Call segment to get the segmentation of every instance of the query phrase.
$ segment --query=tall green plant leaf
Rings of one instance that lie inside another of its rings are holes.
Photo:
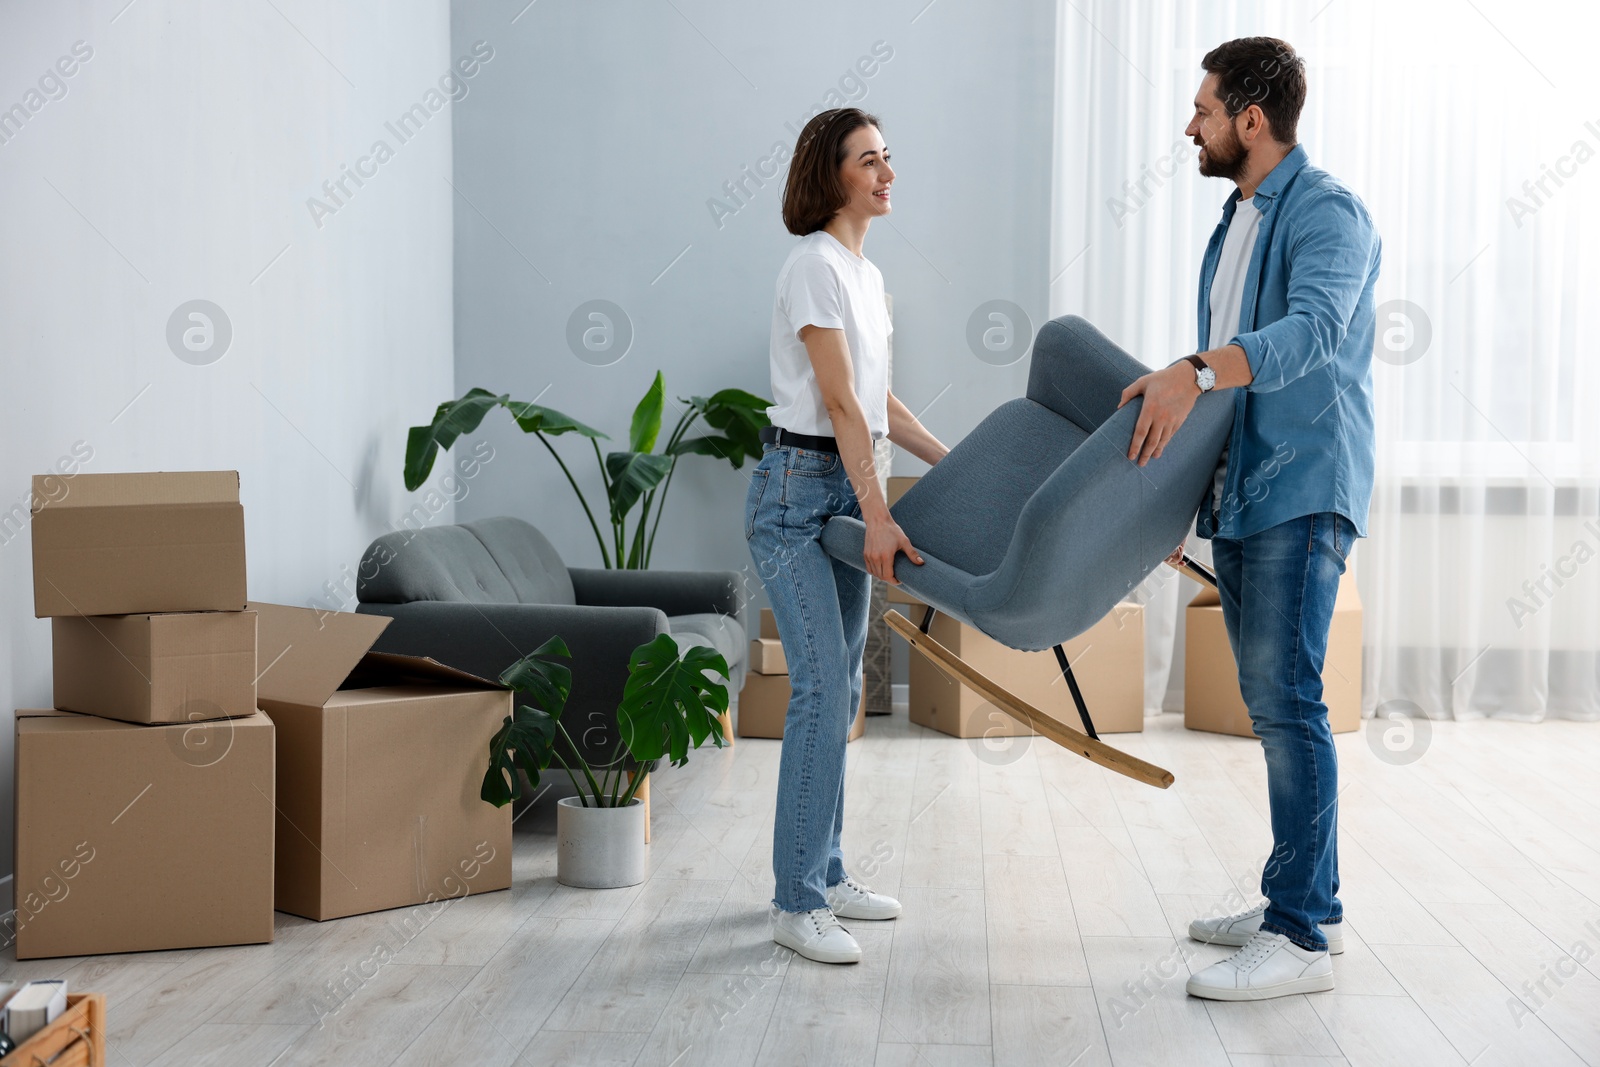
[[[664,377],[658,369],[652,384],[640,401],[633,413],[630,429],[629,448],[632,452],[648,453],[654,450],[661,427],[664,404]]]
[[[530,402],[508,400],[502,397],[501,402],[524,432],[557,435],[573,432],[594,439],[608,439],[608,435],[553,409]]]
[[[697,410],[710,427],[722,431],[721,435],[709,435],[680,441],[674,452],[712,455],[727,459],[735,469],[741,468],[746,457],[759,462],[762,451],[759,435],[762,428],[771,424],[765,412],[772,402],[740,389],[724,389],[708,397],[691,397],[685,402]]]
[[[629,675],[617,713],[624,743],[633,759],[643,762],[668,757],[676,767],[685,764],[690,747],[698,748],[710,737],[719,749],[725,742],[717,715],[729,708],[727,685],[706,676],[711,671],[726,678],[729,666],[721,655],[703,646],[693,646],[681,654],[675,641],[666,633],[635,649],[629,661]]]
[[[611,452],[605,456],[605,467],[611,483],[611,511],[614,524],[621,521],[644,494],[660,483],[672,469],[673,457],[639,452]]]
[[[403,481],[408,491],[414,491],[422,485],[431,471],[440,448],[448,450],[458,437],[476,430],[487,412],[507,399],[505,394],[497,395],[480,388],[473,388],[460,398],[439,404],[431,424],[411,427],[408,433]]]
[[[554,662],[551,657],[570,658],[570,651],[560,636],[553,636],[532,652],[509,666],[500,676],[501,684],[530,697],[538,706],[519,705],[490,741],[490,760],[480,790],[481,799],[499,807],[521,798],[521,784],[516,771],[520,767],[533,786],[537,786],[541,770],[547,768],[552,757],[557,720],[571,691],[571,671],[565,665]]]

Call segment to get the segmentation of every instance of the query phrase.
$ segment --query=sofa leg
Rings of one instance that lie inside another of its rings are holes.
[[[732,709],[719,713],[719,720],[726,746],[731,748],[734,744],[734,735]]]
[[[650,784],[648,774],[646,773],[634,796],[642,801],[644,808],[645,830],[645,840],[647,844],[651,842],[651,833]],[[628,771],[630,785],[639,771]]]

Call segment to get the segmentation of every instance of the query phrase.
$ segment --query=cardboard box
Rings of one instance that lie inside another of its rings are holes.
[[[780,641],[775,638],[759,638],[751,642],[749,669],[757,673],[772,675],[787,675],[786,658]]]
[[[745,684],[740,693],[737,710],[737,731],[739,737],[782,739],[790,695],[790,683],[787,675],[760,674],[752,671],[747,673]],[[864,696],[848,736],[850,742],[864,735],[866,721]]]
[[[277,827],[276,907],[317,921],[508,888],[511,883],[511,807],[497,808],[479,798],[491,739],[513,707],[511,690],[425,658],[372,653],[369,648],[390,621],[387,617],[250,602],[259,617],[260,703],[278,727],[279,813]]]
[[[1144,718],[1144,619],[1142,606],[1125,601],[1081,636],[1063,644],[1098,734],[1142,731]],[[1034,707],[1081,733],[1083,725],[1052,650],[1028,652],[1011,649],[942,613],[936,615],[929,634],[968,664]],[[925,657],[913,652],[910,659],[909,720],[959,738],[1022,736],[1034,732],[943,673]],[[920,623],[920,612],[913,608],[907,615]]]
[[[237,471],[206,471],[112,474],[77,474],[69,480],[51,475],[33,477],[32,524],[33,578],[36,617],[215,610],[236,611],[244,609],[246,574],[243,518]]]
[[[1217,591],[1205,586],[1186,608],[1185,655],[1185,725],[1189,729],[1256,737],[1239,686],[1237,665],[1227,634]],[[1353,732],[1361,727],[1361,691],[1363,664],[1362,631],[1362,608],[1352,569],[1345,572],[1338,589],[1323,671],[1324,696],[1333,733]]]
[[[256,715],[256,613],[247,611],[97,616],[59,616],[52,619],[54,705],[60,709],[144,724],[189,722]]]
[[[203,724],[139,725],[54,710],[19,710],[15,722],[15,915],[11,920],[18,959],[261,943],[273,939],[274,726],[264,714]]]
[[[759,615],[759,639],[779,641],[779,635],[771,608],[761,608]]]

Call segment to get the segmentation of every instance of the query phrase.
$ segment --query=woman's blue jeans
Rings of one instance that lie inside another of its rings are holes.
[[[1322,672],[1337,591],[1356,532],[1351,521],[1333,512],[1301,516],[1242,539],[1213,539],[1213,558],[1224,619],[1238,667],[1241,692],[1265,754],[1274,849],[1265,866],[1260,889],[1269,902],[1261,929],[1285,935],[1304,948],[1325,950],[1327,943],[1318,925],[1342,922],[1337,861],[1337,758],[1323,696]]]
[[[781,752],[773,844],[774,902],[783,911],[798,912],[827,907],[826,888],[845,878],[841,840],[844,807],[843,792],[848,735],[862,696],[862,666],[870,599],[870,576],[827,555],[819,542],[823,525],[834,515],[860,516],[859,506],[838,454],[768,445],[752,476],[745,509],[745,531],[751,554],[769,600],[786,658],[791,687]]]

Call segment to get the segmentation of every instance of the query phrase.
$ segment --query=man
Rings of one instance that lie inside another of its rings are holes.
[[[1375,467],[1371,367],[1374,338],[1374,287],[1380,264],[1380,241],[1363,203],[1331,175],[1309,164],[1295,132],[1306,91],[1303,62],[1286,42],[1255,36],[1227,42],[1203,57],[1204,77],[1186,133],[1199,147],[1199,172],[1236,183],[1205,252],[1199,278],[1199,352],[1134,382],[1122,398],[1144,397],[1128,457],[1142,465],[1159,456],[1204,390],[1234,390],[1234,427],[1210,498],[1197,519],[1197,535],[1211,540],[1224,618],[1238,667],[1241,690],[1266,758],[1274,850],[1262,876],[1263,905],[1238,915],[1192,922],[1192,939],[1242,948],[1234,956],[1195,973],[1186,984],[1189,994],[1219,1000],[1252,1000],[1333,988],[1330,954],[1343,951],[1336,848],[1337,763],[1320,679],[1337,589],[1353,539],[1364,536]]]

